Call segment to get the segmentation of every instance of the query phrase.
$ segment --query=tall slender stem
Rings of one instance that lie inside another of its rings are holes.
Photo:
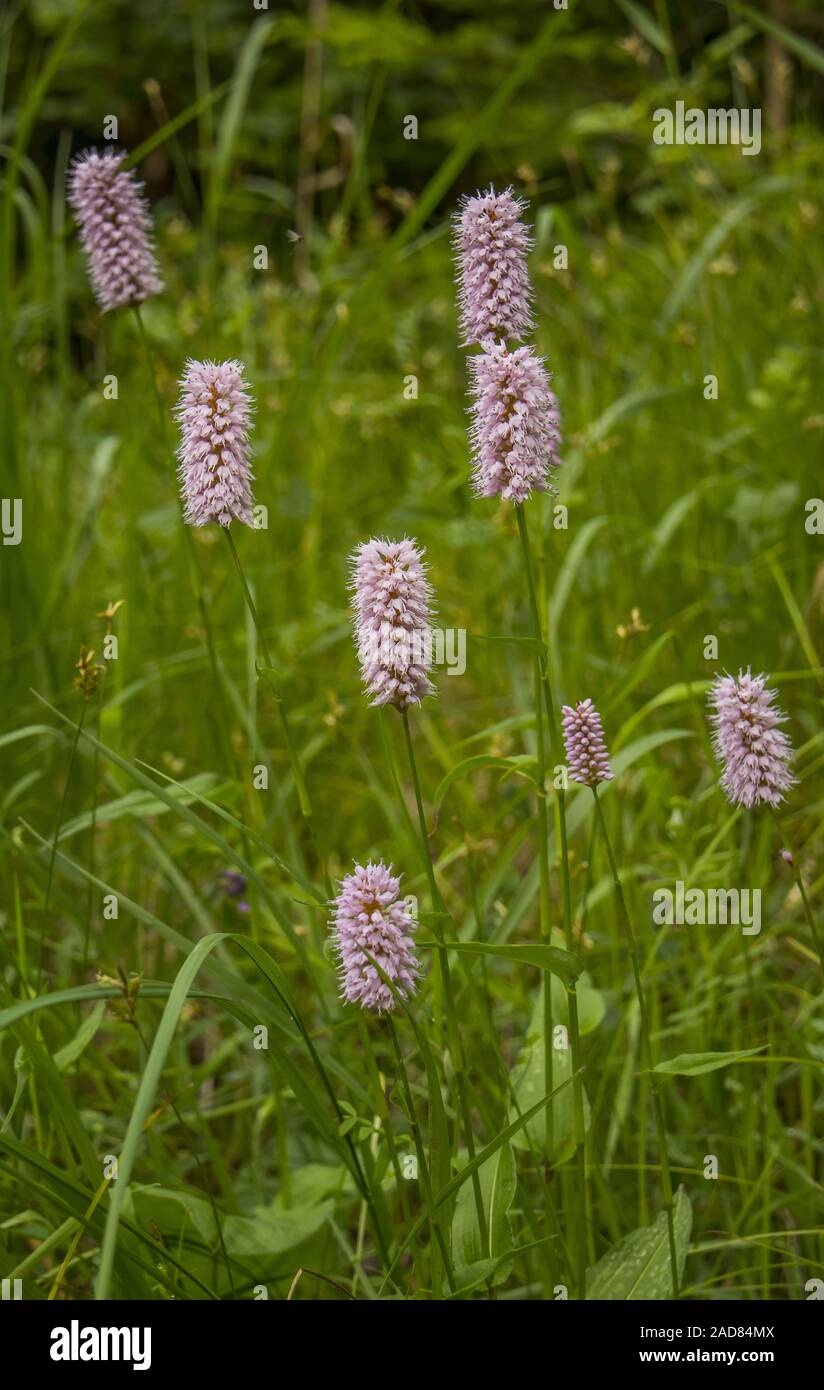
[[[52,841],[43,909],[44,919],[40,939],[38,957],[38,974],[42,976],[47,921],[46,917],[50,901],[54,867],[58,841],[66,807],[70,783],[77,750],[87,711],[87,705],[84,701],[75,730],[61,803]]]
[[[577,993],[574,981],[566,989],[572,1069],[576,1076],[573,1085],[573,1120],[578,1176],[577,1233],[577,1284],[580,1299],[586,1298],[587,1232],[587,1193],[586,1136]],[[538,688],[543,694],[553,762],[557,763],[560,749],[548,654],[534,576],[526,514],[523,506],[517,505],[516,512],[526,574],[534,634],[543,649],[536,657]],[[571,895],[564,789],[555,787],[555,818],[558,843],[565,943],[567,950],[573,950]],[[543,723],[541,705],[539,697],[536,701],[536,726],[538,741],[540,786],[538,796],[540,848],[539,863],[548,855],[548,828],[546,808],[546,771],[543,754]],[[544,1017],[547,1050],[545,1061],[548,1089],[552,1090],[551,1053],[551,978],[547,972],[544,982]],[[545,920],[542,906],[542,932],[548,944],[552,941],[548,901]],[[552,1107],[547,1110],[547,1136],[549,1145]]]
[[[594,800],[619,906],[620,914],[630,954],[639,1012],[642,1043],[650,1079],[666,1211],[673,1295],[677,1299],[679,1290],[678,1267],[674,1227],[674,1205],[663,1106],[655,1070],[648,1014],[642,980],[636,939],[626,902],[597,788],[593,787]]]
[[[312,811],[310,799],[283,701],[279,693],[272,688],[284,738],[290,760],[303,817],[311,817]],[[242,587],[246,603],[253,622],[268,671],[274,671],[266,638],[259,617],[231,531],[230,525],[223,528]]]
[[[206,638],[207,649],[214,682],[223,717],[213,722],[216,728],[219,752],[226,759],[227,771],[236,764],[229,737],[229,722],[225,703],[223,683],[218,665],[211,623],[205,598],[195,546],[190,528],[183,526],[183,537],[191,583]],[[164,452],[170,461],[173,457],[173,448],[170,441],[168,421],[154,371],[151,349],[139,305],[134,304],[133,309],[143,350],[146,372],[155,403],[160,434],[163,444]]]
[[[92,801],[89,843],[89,877],[83,947],[83,968],[84,976],[88,966],[89,948],[94,897],[95,844],[97,824],[97,805],[99,766],[99,741],[101,730],[102,681],[96,695],[96,732],[98,743],[94,748],[92,759]]]
[[[448,916],[437,882],[431,856],[425,815],[407,710],[402,710],[402,719],[405,741],[417,808],[422,848],[434,910],[440,918],[435,931],[446,1012],[449,1042],[454,1064],[464,1137],[470,1160],[476,1156],[471,1120],[471,1113],[466,1087],[464,1059],[450,970],[447,947],[444,940],[445,929],[443,923]],[[478,1169],[472,1173],[472,1184],[482,1248],[488,1248],[488,1230]]]
[[[430,1224],[439,1248],[450,1290],[455,1293],[456,1287],[448,1248],[441,1225],[441,1219],[434,1206],[430,1174],[422,1139],[414,1098],[393,1020],[391,1014],[386,1017],[392,1042],[413,1136],[418,1164],[419,1173]]]
[[[795,855],[787,842],[786,834],[775,806],[770,805],[770,810],[778,831],[784,851],[789,855],[792,870],[802,901],[805,915],[816,949],[823,973],[824,971],[824,946],[811,908],[802,874]]]

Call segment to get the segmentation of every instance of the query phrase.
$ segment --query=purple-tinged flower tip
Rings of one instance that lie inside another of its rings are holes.
[[[70,170],[68,200],[76,216],[94,293],[103,313],[128,305],[137,305],[162,291],[163,284],[154,252],[152,220],[143,185],[133,172],[122,169],[125,152],[108,151],[101,153],[90,148],[75,159]]]
[[[786,734],[778,726],[787,720],[776,705],[777,691],[765,689],[766,675],[752,676],[749,667],[746,672],[740,671],[737,679],[729,675],[718,677],[709,693],[714,751],[723,768],[720,784],[731,803],[750,808],[759,803],[778,806],[796,780],[788,770],[793,751]]]
[[[510,351],[502,344],[487,343],[483,352],[469,359],[473,401],[470,409],[473,419],[470,435],[473,453],[473,481],[476,493],[485,497],[500,496],[517,504],[524,503],[534,492],[554,491],[553,473],[559,467],[560,419],[557,401],[549,385],[549,377],[541,359],[525,346]]]
[[[454,240],[458,272],[461,331],[464,344],[481,343],[488,338],[521,340],[533,330],[532,293],[526,258],[532,243],[529,232],[520,219],[528,204],[513,195],[511,188],[497,194],[491,186],[489,191],[464,199],[455,217]]]
[[[610,767],[600,716],[590,698],[571,706],[563,706],[563,733],[569,774],[575,782],[595,788],[599,783],[613,779],[613,773]]]
[[[234,870],[228,868],[223,870],[220,876],[220,882],[224,892],[228,896],[235,899],[242,897],[246,889],[246,880],[245,876]]]
[[[181,394],[175,413],[180,426],[181,440],[177,453],[186,524],[198,527],[214,521],[227,528],[234,519],[250,526],[254,524],[249,434],[253,404],[245,381],[243,364],[238,361],[215,362],[189,360],[181,384]]]
[[[794,867],[795,863],[794,858],[790,850],[784,847],[781,851],[781,857],[788,866]]]
[[[341,881],[338,894],[331,905],[334,911],[331,927],[338,959],[342,999],[379,1014],[392,1012],[398,1001],[377,969],[377,965],[404,1000],[416,991],[420,969],[413,940],[416,923],[400,895],[400,878],[382,863],[355,866],[353,872]]]
[[[390,704],[403,711],[435,692],[428,675],[432,665],[431,620],[432,588],[427,579],[422,550],[409,538],[396,542],[374,538],[362,544],[353,553],[351,587],[355,641],[363,679],[372,704],[381,706]]]

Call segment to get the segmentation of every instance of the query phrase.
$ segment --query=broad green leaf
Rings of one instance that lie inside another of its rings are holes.
[[[588,973],[584,971],[578,978],[576,984],[579,1030],[581,1037],[591,1033],[600,1025],[606,1010],[606,1003],[602,992],[595,988]],[[558,975],[553,975],[551,984],[553,1019],[569,1027],[568,1006],[568,994]]]
[[[547,1090],[563,1087],[551,1103],[551,1150],[547,1153],[547,1120],[549,1107],[538,1112],[533,1120],[512,1139],[515,1148],[548,1157],[554,1165],[568,1160],[575,1153],[574,1120],[574,1097],[572,1085],[564,1085],[572,1076],[571,1046],[552,1048],[552,1079],[547,1083],[546,1070],[543,993],[539,990],[527,1034],[511,1077],[516,1104],[510,1111],[511,1117],[527,1112]],[[556,1011],[557,1000],[553,999],[553,1032],[558,1025],[567,1026],[566,1005]],[[590,1123],[590,1106],[584,1089],[584,1120],[587,1131]]]
[[[104,1001],[100,1001],[83,1021],[74,1037],[53,1055],[59,1072],[63,1073],[71,1064],[77,1060],[94,1037],[105,1015],[106,1005]]]
[[[478,1153],[445,1184],[433,1199],[435,1209],[447,1202],[468,1180],[471,1176],[516,1135],[561,1091],[568,1088],[571,1077],[556,1086],[551,1093],[543,1095],[532,1108],[518,1116],[508,1124]],[[428,1213],[424,1212],[414,1221],[394,1255],[381,1286],[383,1290],[400,1260],[428,1219]]]
[[[594,1301],[635,1300],[659,1300],[671,1298],[673,1293],[666,1212],[661,1212],[650,1226],[639,1228],[620,1240],[587,1274],[587,1298]],[[676,1195],[674,1207],[674,1225],[678,1281],[681,1286],[692,1222],[691,1203],[682,1186]]]
[[[102,1206],[93,1207],[94,1190],[89,1186],[84,1186],[35,1150],[6,1135],[0,1135],[0,1154],[6,1154],[38,1175],[40,1179],[29,1174],[26,1179],[28,1188],[60,1211],[68,1214],[98,1242],[105,1226]],[[129,1296],[148,1298],[151,1286],[153,1297],[156,1284],[166,1286],[170,1297],[180,1297],[180,1288],[165,1266],[172,1266],[184,1278],[192,1282],[207,1299],[217,1299],[218,1295],[189,1268],[180,1262],[173,1251],[160,1247],[151,1235],[141,1230],[124,1218],[122,1222],[127,1237],[121,1242],[121,1252],[126,1258],[125,1266],[121,1261],[119,1273],[126,1291],[134,1291]],[[134,1270],[142,1270],[149,1282],[138,1283],[134,1277]],[[12,1169],[0,1160],[0,1168]]]
[[[583,964],[577,955],[559,947],[534,943],[507,945],[496,945],[475,941],[449,942],[449,951],[497,957],[521,965],[531,965],[568,981],[578,979],[583,969]]]
[[[114,1264],[119,1222],[131,1175],[165,1062],[181,1012],[195,977],[203,962],[222,940],[226,940],[226,933],[215,933],[201,939],[184,961],[175,979],[153,1041],[137,1092],[119,1158],[118,1180],[113,1185],[101,1249],[98,1273],[98,1298],[109,1297]]]
[[[312,1039],[292,1000],[284,978],[273,956],[262,945],[238,934],[218,932],[202,938],[183,962],[171,987],[163,1014],[157,1027],[137,1092],[120,1154],[118,1181],[114,1184],[101,1247],[97,1286],[98,1298],[108,1297],[112,1278],[120,1217],[139,1148],[181,1012],[200,968],[214,949],[223,942],[229,942],[246,953],[291,1014],[339,1120],[341,1116],[329,1078]],[[277,1065],[285,1070],[293,1089],[306,1108],[317,1112],[317,1101],[312,1099],[313,1089],[285,1053],[278,1054]],[[321,1131],[346,1160],[351,1158],[360,1185],[363,1181],[354,1150],[342,1148],[333,1127],[324,1124],[322,1118],[317,1121]]]
[[[611,1109],[608,1133],[603,1155],[604,1162],[607,1167],[611,1164],[624,1126],[628,1121],[632,1099],[635,1091],[638,1060],[640,1016],[637,998],[633,998],[629,1004],[626,1016],[626,1032],[625,1053],[618,1078],[612,1089]]]
[[[460,1286],[468,1288],[490,1279],[493,1285],[504,1282],[509,1275],[511,1267],[507,1261],[501,1259],[513,1245],[508,1216],[516,1191],[517,1178],[512,1145],[506,1144],[480,1168],[478,1173],[487,1228],[487,1242],[483,1242],[478,1220],[472,1184],[466,1183],[458,1192],[452,1224],[452,1247],[456,1278]]]
[[[322,1228],[333,1209],[333,1202],[324,1202],[310,1206],[283,1208],[258,1208],[253,1216],[228,1214],[220,1217],[224,1240],[229,1255],[239,1259],[271,1257],[292,1249]],[[133,1185],[123,1213],[145,1230],[156,1224],[167,1244],[173,1245],[182,1236],[194,1237],[215,1253],[218,1248],[218,1236],[213,1210],[208,1200],[192,1192],[145,1185]]]
[[[696,1076],[714,1071],[763,1052],[766,1048],[762,1047],[744,1050],[721,1052],[685,1053],[659,1063],[655,1066],[654,1071],[666,1075]]]

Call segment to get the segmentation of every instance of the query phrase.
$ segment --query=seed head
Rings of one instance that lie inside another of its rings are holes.
[[[80,657],[74,666],[78,673],[73,680],[73,684],[81,693],[85,701],[90,701],[95,694],[101,682],[106,669],[104,665],[94,661],[95,652],[84,645],[80,645]]]

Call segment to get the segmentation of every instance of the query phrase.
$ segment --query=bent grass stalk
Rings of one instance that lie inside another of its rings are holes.
[[[471,1113],[466,1087],[463,1053],[458,1022],[443,923],[448,917],[436,878],[430,851],[426,821],[407,709],[401,712],[405,742],[417,809],[422,850],[434,911],[441,918],[435,931],[447,1021],[448,1036],[454,1064],[461,1117],[466,1145],[471,1161],[475,1156],[474,1137],[471,1122]],[[474,1170],[471,1178],[482,1247],[488,1248],[488,1231],[479,1174]]]
[[[537,640],[544,644],[543,652],[536,657],[536,726],[539,761],[539,780],[538,799],[540,844],[539,848],[542,882],[542,935],[547,944],[552,944],[548,892],[544,906],[543,880],[545,863],[548,877],[548,821],[546,809],[546,771],[544,754],[542,692],[549,732],[552,758],[557,763],[560,750],[548,659],[535,583],[528,529],[524,507],[518,504],[515,508],[524,561],[534,633]],[[573,1118],[578,1178],[577,1229],[577,1287],[580,1299],[586,1299],[587,1229],[587,1196],[586,1139],[580,1052],[580,1034],[576,985],[574,981],[566,985],[572,1069],[576,1076],[573,1088]],[[556,788],[555,815],[558,838],[565,944],[567,950],[573,950],[571,899],[564,788]],[[545,1071],[547,1089],[552,1090],[551,978],[547,972],[544,979]],[[547,1109],[547,1150],[551,1152],[551,1120],[552,1106]]]
[[[639,1011],[641,1038],[650,1080],[664,1193],[673,1294],[677,1300],[679,1291],[674,1225],[674,1205],[663,1106],[659,1088],[659,1081],[654,1071],[654,1061],[647,1008],[642,982],[637,944],[610,839],[597,787],[592,786],[597,814],[618,901],[620,914],[628,944]]]

